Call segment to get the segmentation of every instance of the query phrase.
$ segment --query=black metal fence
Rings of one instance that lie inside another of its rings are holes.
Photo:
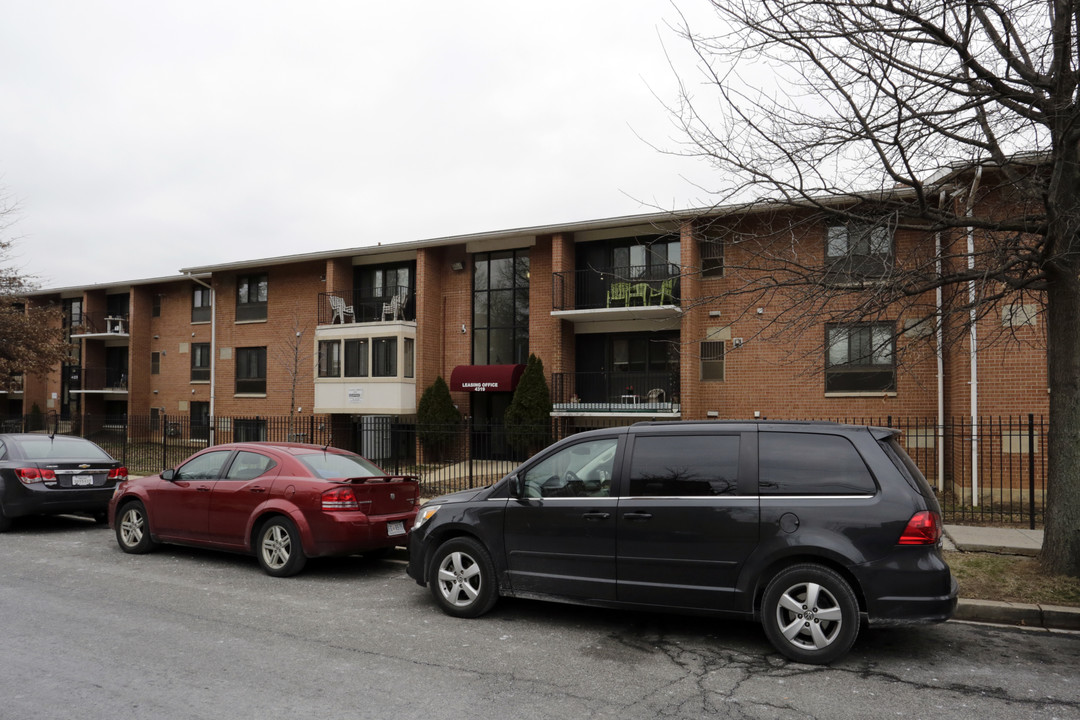
[[[516,466],[555,439],[577,429],[554,424],[549,428],[509,429],[497,424],[475,422],[468,417],[459,424],[436,426],[401,421],[390,416],[351,418],[347,416],[320,415],[220,417],[200,422],[186,415],[112,418],[87,416],[63,421],[54,416],[32,415],[2,418],[4,432],[50,432],[79,435],[94,441],[126,465],[132,475],[152,474],[177,465],[194,452],[216,444],[237,441],[287,441],[339,446],[365,455],[389,473],[418,475],[424,497],[490,484],[513,470]],[[940,426],[932,419],[885,416],[825,418],[841,422],[899,428],[903,433],[901,442],[936,490],[947,523],[1020,524],[1035,528],[1044,522],[1046,492],[1046,418],[1030,415],[992,418],[952,418]]]

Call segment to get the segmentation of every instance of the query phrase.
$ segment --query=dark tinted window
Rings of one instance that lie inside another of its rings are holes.
[[[740,436],[736,435],[691,435],[683,436],[666,435],[637,438],[634,445],[629,492],[630,496],[710,496],[736,494],[737,480]]]
[[[94,443],[78,438],[42,435],[34,438],[21,438],[15,442],[24,458],[35,460],[51,460],[82,459],[100,461],[113,461],[112,457]]]
[[[870,473],[860,455],[850,441],[842,436],[810,433],[784,433],[764,432],[759,435],[759,481],[761,493],[775,495],[836,495],[871,494],[876,491],[876,486]]]

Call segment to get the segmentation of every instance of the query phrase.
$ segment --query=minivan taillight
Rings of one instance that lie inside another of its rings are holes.
[[[942,529],[940,516],[935,511],[921,511],[911,517],[897,544],[904,545],[934,545],[941,539]]]
[[[111,468],[108,474],[108,480],[114,480],[118,482],[125,482],[128,478],[128,472],[126,467]]]
[[[322,494],[322,510],[355,510],[359,509],[359,505],[354,493],[350,487],[329,489]]]
[[[24,484],[31,484],[43,482],[54,482],[56,479],[54,471],[50,469],[41,469],[30,467],[32,468],[16,468],[15,472],[20,481]]]

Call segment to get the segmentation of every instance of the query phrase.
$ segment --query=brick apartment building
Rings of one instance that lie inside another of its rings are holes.
[[[44,290],[32,294],[31,302],[60,304],[75,349],[69,364],[7,393],[8,414],[29,413],[33,405],[66,418],[136,416],[187,418],[193,429],[207,425],[211,417],[229,417],[235,438],[265,438],[264,417],[294,414],[332,416],[335,444],[357,448],[356,434],[370,417],[414,417],[419,396],[439,375],[449,382],[455,404],[478,422],[499,423],[530,351],[544,361],[556,417],[563,431],[649,419],[761,418],[927,418],[1045,413],[1048,405],[1043,329],[1037,307],[1004,308],[981,316],[967,342],[944,342],[918,321],[935,302],[931,296],[864,323],[833,324],[826,317],[802,319],[800,329],[775,338],[769,332],[794,310],[781,296],[723,296],[738,281],[730,267],[747,267],[747,238],[767,235],[777,211],[743,207],[642,215],[186,268],[178,276]],[[889,263],[904,247],[934,247],[930,233],[829,225],[807,217],[781,225],[801,228],[789,247],[821,261],[833,255],[858,256],[863,263]],[[1000,337],[1003,326],[1009,339],[979,348],[979,337]],[[908,443],[934,442],[914,435]]]

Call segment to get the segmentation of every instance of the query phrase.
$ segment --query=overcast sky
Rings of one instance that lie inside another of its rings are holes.
[[[674,148],[678,135],[662,103],[674,101],[677,84],[664,52],[688,63],[686,48],[666,25],[678,19],[666,0],[555,0],[539,4],[499,0],[401,3],[245,0],[200,1],[7,0],[0,9],[0,184],[19,206],[14,262],[46,288],[173,275],[181,267],[689,207],[709,202],[697,187],[709,174],[703,163],[660,153],[648,144]]]

